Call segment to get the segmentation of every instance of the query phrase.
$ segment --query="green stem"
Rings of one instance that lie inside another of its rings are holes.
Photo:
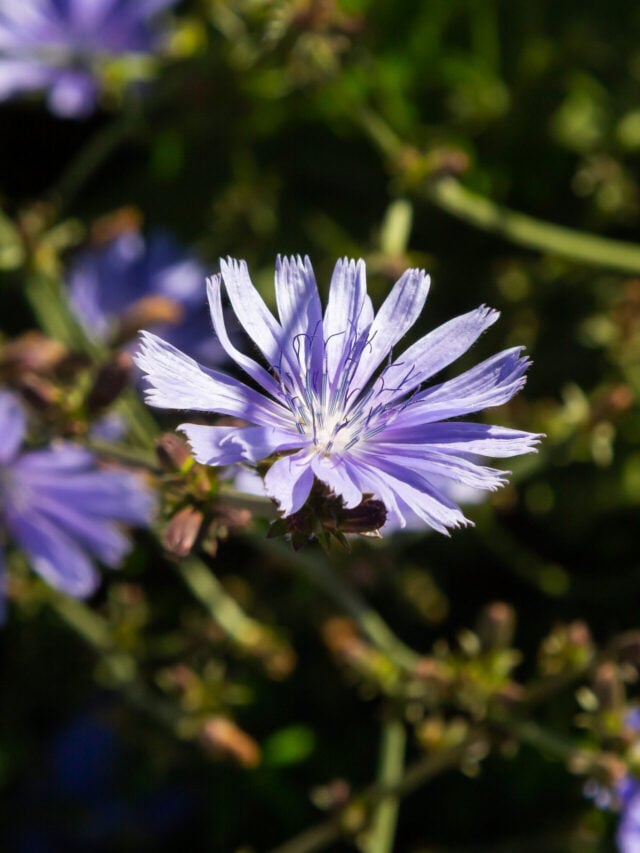
[[[25,295],[40,326],[47,335],[64,343],[74,351],[84,353],[97,363],[106,357],[107,351],[99,344],[89,339],[74,317],[68,305],[67,297],[59,280],[41,272],[32,270],[27,273],[25,283]],[[128,423],[132,437],[138,445],[149,448],[158,430],[158,426],[133,390],[126,390],[120,396],[115,407],[122,412]]]
[[[356,591],[348,587],[338,573],[326,560],[308,552],[292,552],[289,547],[276,546],[282,560],[301,570],[315,585],[319,587],[353,618],[363,633],[382,653],[386,655],[402,669],[413,670],[420,659],[419,655],[400,640],[375,610],[360,597]]]
[[[482,230],[496,234],[518,245],[544,253],[553,254],[590,265],[605,267],[626,273],[638,273],[640,269],[640,246],[587,233],[542,221],[500,205],[470,191],[454,178],[448,177],[423,185],[422,193],[437,206],[449,213]]]
[[[105,666],[115,686],[131,706],[147,714],[176,734],[181,728],[182,715],[174,706],[153,695],[138,676],[134,659],[130,655],[117,650],[108,622],[81,601],[52,591],[49,601],[51,607],[62,621],[91,648]]]
[[[406,730],[403,720],[394,715],[384,723],[380,748],[380,759],[377,783],[381,790],[389,790],[388,794],[382,796],[374,807],[369,834],[369,841],[365,847],[366,853],[392,853],[394,844],[400,802],[398,794],[394,789],[402,782],[406,742]]]
[[[346,806],[337,814],[304,831],[284,844],[272,850],[271,853],[315,853],[328,847],[346,836],[353,835],[354,829],[350,827],[348,817],[352,809],[363,805],[372,807],[391,796],[398,798],[408,795],[433,778],[461,764],[467,754],[478,743],[484,743],[485,735],[476,733],[472,734],[460,744],[424,756],[409,767],[398,782],[388,787],[381,787],[376,783],[372,784],[361,793],[354,795]]]
[[[513,243],[539,252],[555,254],[573,261],[634,274],[640,272],[640,247],[634,244],[595,235],[543,221],[500,205],[467,189],[456,178],[429,176],[410,189],[441,209],[477,228],[497,235]],[[379,150],[392,161],[400,163],[410,147],[402,141],[380,115],[369,109],[360,109],[356,111],[357,121]]]
[[[176,564],[177,571],[196,599],[202,604],[219,627],[241,647],[255,648],[265,641],[265,628],[257,621],[246,615],[242,609],[224,589],[221,583],[203,562],[194,555]]]
[[[66,210],[90,178],[120,145],[139,130],[140,124],[139,112],[123,112],[118,120],[106,126],[91,138],[72,161],[49,193],[48,198],[59,216]]]

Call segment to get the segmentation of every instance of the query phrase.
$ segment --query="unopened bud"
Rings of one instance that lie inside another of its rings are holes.
[[[476,631],[480,639],[482,650],[497,650],[509,648],[513,642],[516,621],[515,612],[512,606],[504,602],[497,601],[489,604],[484,607],[480,615]]]
[[[86,399],[87,411],[94,413],[110,405],[119,396],[129,383],[133,366],[132,356],[124,351],[120,351],[110,360],[99,368],[92,387]]]
[[[104,246],[123,234],[130,232],[138,232],[142,225],[142,216],[136,208],[130,206],[119,209],[96,220],[91,227],[91,243],[96,247]]]
[[[261,757],[260,747],[256,741],[243,731],[231,719],[221,716],[214,716],[206,720],[200,731],[200,741],[206,750],[210,752],[216,758],[229,758],[246,768],[253,768],[259,764]]]
[[[61,343],[46,337],[36,330],[26,333],[4,345],[0,351],[0,366],[12,374],[19,376],[25,373],[46,373],[56,368],[68,354],[66,347]]]
[[[596,670],[593,681],[593,691],[598,701],[599,709],[603,711],[618,711],[622,710],[625,700],[625,689],[618,668],[615,663],[608,661],[599,665]]]
[[[177,512],[170,520],[164,532],[162,540],[164,548],[174,557],[183,558],[190,553],[200,531],[204,515],[198,509],[189,505]]]
[[[183,470],[183,469],[191,457],[190,453],[185,441],[181,437],[174,433],[165,433],[156,441],[156,453],[161,464],[164,469],[169,472],[175,472]]]
[[[120,318],[120,324],[117,339],[119,343],[125,342],[133,338],[139,330],[167,324],[172,325],[178,325],[184,318],[184,311],[181,305],[174,300],[163,296],[147,296],[138,300],[128,307]]]
[[[587,649],[592,650],[593,644],[591,632],[588,626],[584,621],[577,620],[567,625],[567,636],[569,640],[573,645]]]

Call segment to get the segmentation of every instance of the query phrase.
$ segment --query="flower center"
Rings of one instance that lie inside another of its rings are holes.
[[[327,341],[324,342],[324,362],[322,371],[314,371],[310,365],[313,339],[305,339],[301,345],[294,347],[299,369],[294,376],[289,373],[279,374],[281,385],[300,434],[310,438],[317,452],[325,456],[348,451],[359,442],[367,440],[382,430],[407,403],[385,403],[387,396],[384,379],[385,370],[365,388],[352,387],[352,381],[365,348],[370,343],[366,333],[357,338],[345,331],[348,343],[331,381],[326,358]]]

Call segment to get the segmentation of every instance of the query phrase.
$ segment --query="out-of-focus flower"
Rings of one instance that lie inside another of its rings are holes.
[[[418,318],[428,293],[429,279],[421,270],[410,269],[399,279],[376,315],[366,291],[365,262],[338,261],[332,278],[327,308],[323,313],[310,261],[297,258],[276,261],[276,292],[279,320],[274,318],[250,280],[245,262],[222,261],[222,273],[209,281],[209,299],[214,328],[225,351],[265,393],[223,373],[208,370],[153,334],[144,333],[137,361],[150,382],[146,400],[153,406],[229,415],[249,421],[249,427],[182,424],[197,460],[210,466],[260,462],[274,457],[265,477],[266,493],[278,502],[285,518],[303,508],[316,479],[340,496],[346,509],[358,506],[367,494],[383,502],[389,516],[402,526],[410,510],[440,533],[468,522],[455,502],[434,483],[435,475],[474,488],[494,490],[505,482],[505,472],[476,464],[474,456],[506,457],[533,451],[539,435],[478,423],[447,420],[507,402],[522,386],[528,361],[521,357],[521,347],[503,351],[453,379],[427,388],[424,384],[463,354],[500,315],[484,306],[452,320],[417,341],[395,360],[388,357],[392,349]],[[222,306],[223,280],[237,319],[267,360],[269,371],[233,346],[225,327]]]
[[[80,118],[93,113],[101,88],[99,67],[106,60],[129,54],[151,53],[158,48],[160,40],[157,30],[152,26],[154,17],[162,10],[175,4],[176,0],[3,0],[0,10],[0,100],[5,100],[27,92],[46,91],[48,108],[58,116]]]
[[[78,853],[119,849],[161,849],[179,833],[183,834],[193,820],[198,798],[184,786],[180,787],[132,771],[145,756],[123,738],[116,724],[118,708],[109,706],[101,696],[97,707],[77,713],[51,734],[42,762],[13,793],[17,801],[3,828],[9,839],[8,848],[17,853]]]
[[[211,325],[206,312],[205,282],[206,274],[200,262],[189,255],[165,232],[159,232],[146,239],[136,228],[128,227],[118,233],[102,246],[86,250],[79,255],[69,270],[68,279],[71,307],[88,336],[101,341],[117,338],[122,340],[132,336],[141,328],[152,329],[193,356],[210,364],[218,362],[225,354],[211,333]]]
[[[640,778],[628,773],[618,785],[615,792],[621,808],[621,816],[616,837],[617,845],[621,853],[640,853]],[[628,728],[634,732],[640,732],[640,708],[635,708],[627,716],[625,721]]]
[[[115,470],[98,470],[93,455],[82,448],[62,443],[50,449],[20,452],[26,428],[25,415],[16,398],[9,392],[0,390],[0,533],[7,533],[24,552],[32,568],[52,586],[74,596],[87,596],[95,590],[99,579],[94,560],[115,568],[121,563],[130,546],[129,541],[118,522],[143,526],[149,522],[154,503],[151,495],[135,475]],[[0,567],[4,556],[0,549]]]

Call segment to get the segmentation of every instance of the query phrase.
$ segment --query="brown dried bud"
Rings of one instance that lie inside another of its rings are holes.
[[[216,758],[228,758],[233,760],[243,767],[252,768],[259,764],[261,757],[260,747],[256,741],[243,731],[231,720],[222,716],[213,716],[206,720],[201,729],[199,739],[204,748]]]
[[[591,633],[589,627],[584,621],[577,620],[567,625],[567,636],[571,643],[576,646],[582,647],[586,649],[592,649],[593,645]]]
[[[498,601],[486,605],[481,612],[476,631],[480,639],[482,650],[497,650],[509,648],[514,638],[516,618],[514,609],[508,603]]]
[[[110,360],[99,368],[92,387],[87,396],[86,401],[87,411],[94,413],[110,405],[128,385],[132,374],[133,362],[131,355],[124,351],[119,351]]]
[[[627,663],[635,665],[640,665],[640,630],[630,630],[618,637],[615,643],[619,659],[623,663]]]
[[[184,319],[184,308],[177,302],[167,297],[161,296],[146,296],[131,304],[121,316],[117,339],[118,343],[126,342],[135,336],[139,330],[163,324],[177,325]]]
[[[360,637],[352,621],[344,617],[331,617],[321,627],[323,639],[328,648],[336,658],[352,665],[365,662],[371,657],[371,649]]]
[[[136,232],[140,230],[142,223],[142,217],[139,211],[133,207],[124,207],[100,218],[92,225],[90,237],[92,244],[96,247],[102,246],[112,241],[124,233],[129,232]]]
[[[181,471],[191,458],[190,453],[185,441],[181,437],[174,433],[165,433],[156,441],[156,453],[161,465],[166,471],[171,472]]]
[[[623,709],[625,700],[625,689],[617,665],[610,660],[599,665],[595,672],[593,682],[593,691],[598,700],[599,709],[603,711],[620,711]]]
[[[67,348],[61,343],[46,337],[37,331],[30,331],[4,345],[0,351],[0,366],[11,374],[19,376],[25,373],[46,373],[55,369],[64,359],[68,353]]]
[[[198,509],[189,505],[177,512],[170,520],[164,532],[162,539],[163,546],[173,557],[182,558],[190,553],[200,531],[204,515]]]

